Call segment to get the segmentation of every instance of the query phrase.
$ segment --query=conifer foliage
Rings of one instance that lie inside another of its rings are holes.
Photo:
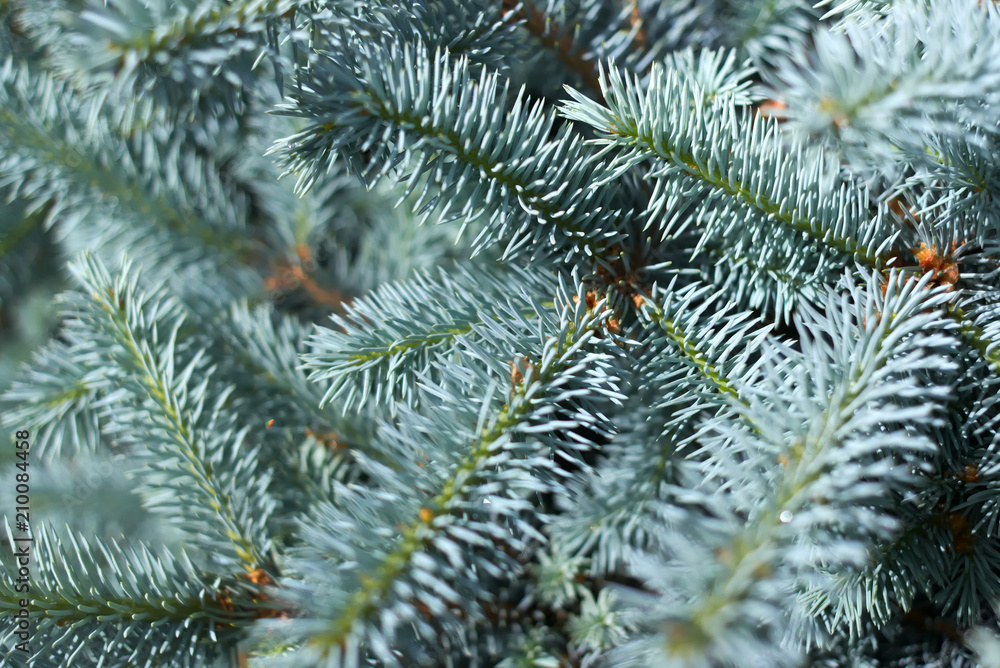
[[[1000,9],[975,0],[550,0],[0,0],[0,331],[4,366],[22,360],[2,395],[0,584],[0,637],[5,665],[21,667],[447,667],[1000,666]]]

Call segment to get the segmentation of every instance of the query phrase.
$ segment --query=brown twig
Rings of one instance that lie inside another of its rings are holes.
[[[643,24],[643,20],[640,13],[638,5],[638,0],[627,0],[627,3],[630,7],[629,23],[635,32],[634,40],[636,45],[641,48],[646,47],[646,36]]]
[[[344,305],[350,303],[350,298],[331,288],[324,288],[318,284],[314,278],[307,273],[303,266],[311,262],[312,258],[310,249],[304,245],[300,244],[295,248],[299,259],[298,263],[282,258],[278,261],[273,273],[265,279],[265,288],[271,291],[289,291],[299,287],[303,288],[309,295],[314,303],[326,305],[338,310],[342,310]]]
[[[544,47],[555,50],[560,60],[572,71],[578,74],[595,95],[596,99],[603,104],[604,100],[594,62],[575,51],[572,35],[569,31],[563,31],[546,17],[544,13],[536,9],[526,0],[503,0],[502,8],[508,12],[507,20],[511,22],[524,21],[523,25],[528,32],[538,38]],[[556,37],[561,33],[562,37]]]

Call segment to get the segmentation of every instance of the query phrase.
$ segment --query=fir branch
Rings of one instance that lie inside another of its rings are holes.
[[[554,119],[537,104],[529,109],[520,94],[507,112],[507,87],[500,88],[497,76],[483,71],[479,81],[473,81],[466,58],[453,63],[447,51],[430,55],[422,45],[374,44],[358,46],[352,53],[325,56],[310,73],[308,82],[282,113],[310,118],[308,129],[275,145],[288,172],[299,173],[298,190],[308,190],[320,170],[329,166],[339,152],[344,154],[354,171],[365,178],[404,180],[402,171],[390,176],[390,171],[402,164],[412,168],[404,199],[418,187],[422,173],[431,172],[413,208],[424,205],[432,181],[459,193],[466,183],[477,184],[464,205],[435,194],[423,208],[425,214],[437,208],[442,219],[454,213],[468,219],[490,209],[490,221],[475,243],[477,251],[504,240],[504,258],[525,247],[536,251],[547,247],[597,253],[622,235],[616,230],[621,213],[611,188],[586,186],[606,171],[587,155],[565,126],[548,140]],[[362,165],[355,154],[373,149],[372,161]]]
[[[575,481],[567,504],[573,511],[555,519],[549,530],[553,540],[575,553],[591,558],[591,573],[604,575],[621,569],[628,547],[644,549],[657,531],[651,505],[670,499],[677,493],[669,489],[698,478],[703,484],[718,475],[705,468],[692,469],[691,462],[705,457],[698,443],[715,421],[738,418],[732,406],[748,406],[739,389],[755,373],[756,359],[771,329],[747,312],[740,313],[721,305],[711,286],[694,284],[678,289],[674,284],[665,289],[654,287],[652,294],[642,300],[640,325],[644,327],[643,352],[634,360],[633,407],[617,424],[621,432],[602,450],[607,458],[597,472]],[[729,458],[740,462],[744,457],[736,445],[724,448]]]
[[[718,93],[691,79],[685,71],[656,65],[645,87],[636,76],[623,75],[612,67],[600,77],[608,107],[603,107],[568,88],[574,100],[562,106],[562,116],[595,126],[603,135],[595,142],[605,145],[599,155],[618,147],[622,151],[612,160],[610,179],[642,161],[655,159],[649,176],[679,178],[699,188],[694,193],[707,192],[709,205],[724,200],[733,204],[732,213],[742,212],[743,231],[734,241],[726,240],[739,251],[755,254],[758,265],[773,262],[772,256],[781,249],[774,244],[758,239],[758,229],[773,221],[823,247],[852,257],[872,268],[886,266],[885,250],[894,237],[884,231],[880,217],[870,221],[867,192],[845,185],[833,192],[826,192],[822,165],[800,145],[786,148],[776,123],[742,110],[723,85]],[[702,244],[714,235],[735,229],[733,218],[714,214],[708,221]],[[720,79],[733,65],[717,60]]]
[[[216,397],[206,397],[209,371],[203,368],[201,351],[189,356],[185,367],[175,373],[179,348],[178,333],[184,316],[174,304],[139,294],[136,280],[129,276],[131,266],[127,262],[118,278],[112,279],[102,264],[88,255],[73,269],[82,288],[88,292],[91,302],[83,306],[77,317],[110,339],[115,360],[126,374],[126,386],[137,397],[138,406],[115,419],[128,420],[129,413],[148,430],[152,441],[145,444],[164,458],[151,466],[168,476],[162,481],[151,475],[149,486],[160,496],[149,501],[152,506],[174,511],[179,500],[165,491],[188,475],[201,502],[180,505],[182,520],[199,542],[211,543],[211,550],[244,565],[249,572],[261,567],[270,544],[264,529],[273,504],[266,490],[270,479],[263,471],[256,471],[254,452],[239,453],[247,429],[235,433],[222,429],[220,409],[230,391]],[[220,553],[219,540],[229,548]],[[216,406],[205,406],[210,398]],[[177,469],[185,473],[178,479]]]
[[[11,407],[3,412],[3,423],[12,429],[25,424],[40,425],[33,454],[43,458],[59,457],[64,447],[77,452],[95,451],[101,441],[100,420],[97,404],[111,388],[113,381],[104,369],[93,363],[95,348],[91,341],[75,340],[70,344],[53,339],[47,346],[35,353],[30,366],[0,398],[5,406]]]
[[[412,402],[419,378],[435,379],[436,375],[431,366],[438,352],[454,347],[456,338],[473,336],[489,322],[513,322],[531,315],[522,304],[540,296],[554,294],[555,283],[543,276],[513,269],[506,273],[480,272],[476,276],[462,271],[452,278],[442,272],[435,280],[428,274],[419,274],[407,282],[382,287],[370,296],[362,298],[346,309],[346,316],[332,315],[336,329],[325,329],[314,338],[312,351],[303,356],[313,382],[329,381],[330,385],[324,393],[321,404],[336,400],[345,408],[361,406],[370,398],[378,404],[393,407],[397,401]]]
[[[984,361],[989,364],[995,374],[1000,375],[1000,328],[995,317],[992,320],[990,329],[998,333],[990,337],[983,328],[977,325],[959,305],[953,304],[948,307],[947,312],[951,319],[957,323],[962,336],[979,354]],[[996,315],[998,309],[994,308],[992,316]]]
[[[113,0],[100,6],[92,4],[72,19],[71,27],[60,35],[60,48],[51,48],[53,68],[83,90],[96,91],[99,100],[135,98],[135,105],[106,105],[120,115],[118,121],[126,131],[131,131],[135,120],[148,122],[154,115],[180,117],[217,104],[230,113],[242,111],[245,91],[255,88],[257,56],[269,53],[277,65],[276,24],[289,19],[308,4],[300,0],[239,0],[220,5],[204,0],[139,3],[129,0]]]
[[[760,374],[771,386],[748,395],[748,407],[741,409],[760,430],[758,438],[767,439],[762,451],[769,458],[777,454],[782,467],[774,483],[768,487],[766,503],[752,505],[745,526],[730,524],[728,544],[716,542],[697,550],[675,530],[666,533],[679,542],[670,550],[676,559],[701,558],[712,548],[719,568],[705,569],[704,595],[678,609],[661,608],[658,617],[669,629],[655,644],[636,644],[628,655],[652,657],[661,645],[666,654],[677,658],[712,655],[725,662],[738,659],[729,653],[736,645],[776,663],[790,661],[792,653],[774,654],[771,642],[757,636],[757,628],[741,628],[742,621],[760,616],[777,621],[780,608],[788,604],[782,590],[808,576],[799,569],[815,567],[811,559],[798,564],[795,552],[780,549],[808,531],[826,552],[823,562],[835,564],[859,558],[851,539],[886,532],[885,519],[869,509],[879,494],[908,477],[907,467],[882,460],[886,453],[895,452],[906,462],[934,446],[904,429],[905,424],[932,422],[933,402],[946,396],[946,388],[927,383],[926,370],[947,371],[951,365],[941,353],[954,341],[933,331],[920,332],[940,316],[932,310],[947,303],[946,293],[925,290],[930,276],[904,283],[894,272],[881,299],[877,277],[869,278],[867,295],[855,289],[851,304],[845,299],[838,309],[833,295],[826,319],[818,316],[803,325],[803,353],[798,371],[790,367],[783,373],[769,360]],[[683,594],[663,589],[671,579],[651,572],[655,559],[635,562],[646,581],[676,603]],[[779,421],[772,403],[780,396],[794,398]],[[838,344],[861,336],[858,347],[838,349]],[[740,641],[733,645],[724,638],[737,633]],[[842,366],[842,371],[828,368],[831,363]],[[674,575],[686,570],[678,564]],[[825,528],[832,521],[837,529]]]
[[[240,629],[247,627],[253,616],[226,609],[215,600],[219,580],[198,569],[184,552],[177,556],[144,546],[93,539],[65,530],[61,534],[39,526],[32,542],[32,572],[29,613],[33,629],[29,662],[67,668],[95,661],[98,656],[110,665],[137,665],[155,663],[197,668],[226,653],[240,637]],[[0,610],[17,611],[24,594],[15,589],[11,556],[2,558],[9,563],[0,582]],[[0,645],[12,646],[16,625],[10,623],[0,635]],[[9,524],[6,528],[11,547],[23,545],[15,542]]]
[[[924,153],[927,137],[940,134],[973,142],[979,132],[996,133],[998,119],[995,109],[1000,101],[1000,15],[992,2],[969,3],[962,0],[910,0],[891,3],[883,13],[871,10],[841,21],[838,32],[820,32],[815,36],[813,51],[805,59],[799,54],[785,59],[773,74],[775,96],[788,106],[781,114],[788,119],[787,129],[809,142],[820,141],[844,154],[861,173],[869,165],[892,180],[905,169],[902,162]]]
[[[465,608],[462,618],[476,617],[478,587],[469,579],[471,565],[489,575],[515,577],[517,568],[508,555],[524,551],[540,534],[518,516],[531,506],[524,496],[558,486],[550,458],[553,451],[578,449],[581,445],[568,442],[562,431],[583,424],[595,425],[595,418],[581,411],[568,420],[555,419],[551,413],[558,402],[595,392],[616,396],[603,379],[595,385],[584,377],[585,370],[603,362],[601,353],[586,350],[595,344],[594,329],[608,314],[602,303],[590,313],[581,301],[571,312],[563,305],[558,334],[547,337],[536,363],[513,389],[508,403],[495,413],[495,385],[487,392],[474,429],[455,424],[452,411],[469,412],[469,405],[459,405],[448,386],[426,386],[426,391],[448,401],[431,415],[421,416],[406,409],[400,424],[383,441],[387,447],[419,456],[399,472],[377,471],[385,491],[416,487],[418,495],[401,504],[390,494],[369,490],[345,491],[346,512],[328,508],[320,526],[307,527],[306,535],[320,543],[303,549],[303,556],[323,547],[361,562],[340,570],[332,617],[308,636],[307,656],[338,665],[356,660],[358,650],[366,647],[381,660],[395,665],[400,659],[389,653],[387,642],[410,624],[424,642],[434,642],[433,627],[451,634],[459,631],[450,623],[459,607]],[[391,518],[399,529],[391,536],[370,533],[371,512]],[[343,539],[330,544],[325,526],[340,526]],[[410,659],[417,661],[417,647]]]
[[[39,74],[8,59],[0,70],[0,140],[7,150],[0,167],[4,183],[11,191],[37,201],[51,202],[50,219],[60,215],[71,228],[84,219],[99,202],[117,205],[141,221],[157,222],[166,229],[227,252],[245,248],[245,239],[231,228],[238,227],[239,213],[220,184],[195,179],[192,190],[201,189],[201,197],[212,194],[211,202],[185,201],[187,194],[183,189],[166,187],[165,183],[183,169],[185,176],[177,180],[189,183],[198,170],[196,165],[179,165],[173,175],[166,169],[166,178],[146,170],[135,160],[130,146],[116,137],[99,115],[85,133],[85,118],[93,112],[93,106],[80,102],[67,85],[45,74]],[[160,159],[155,141],[148,143],[138,151],[146,161]],[[197,219],[209,224],[194,224]]]

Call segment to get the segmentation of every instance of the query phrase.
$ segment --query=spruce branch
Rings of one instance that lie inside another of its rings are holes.
[[[811,35],[818,24],[818,13],[809,4],[794,0],[751,0],[747,2],[736,0],[723,0],[714,7],[713,19],[718,32],[712,46],[734,47],[757,63],[769,68],[776,58],[800,51],[810,41]]]
[[[435,278],[428,274],[419,274],[409,281],[379,288],[374,294],[360,299],[346,309],[346,315],[332,317],[336,329],[325,329],[314,338],[312,351],[303,356],[312,381],[331,383],[322,396],[322,404],[337,400],[345,409],[362,406],[370,399],[381,405],[394,406],[397,401],[410,402],[415,398],[418,380],[436,378],[432,365],[439,353],[454,348],[456,339],[475,335],[491,322],[516,322],[532,315],[522,304],[554,293],[555,283],[544,276],[516,269],[505,272],[479,272],[475,275],[463,271],[452,277],[442,272]]]
[[[767,383],[748,393],[747,419],[760,427],[757,435],[734,432],[718,423],[714,426],[724,438],[760,440],[762,456],[778,458],[781,468],[763,503],[752,504],[744,526],[722,501],[706,498],[704,503],[722,518],[718,523],[730,538],[705,545],[678,520],[685,512],[663,508],[671,529],[660,536],[676,541],[669,551],[678,562],[657,575],[658,558],[643,557],[634,562],[638,573],[664,597],[656,617],[668,630],[656,642],[639,642],[623,653],[627,657],[666,656],[684,665],[706,655],[723,662],[741,660],[731,652],[739,646],[743,661],[752,656],[783,664],[794,661],[794,650],[777,653],[771,640],[758,636],[756,628],[742,627],[743,621],[760,618],[776,621],[795,582],[809,580],[815,549],[824,549],[821,564],[830,565],[864,559],[856,541],[870,535],[885,535],[891,527],[873,508],[880,495],[909,478],[908,467],[934,445],[907,431],[906,425],[932,423],[935,403],[947,395],[947,387],[928,383],[928,372],[946,373],[953,365],[941,354],[954,340],[939,330],[920,331],[935,322],[948,299],[946,292],[926,290],[930,277],[906,281],[893,271],[883,298],[875,275],[869,279],[866,292],[852,288],[850,301],[832,295],[827,313],[802,323],[802,353],[783,360],[766,357],[760,376]],[[675,579],[690,568],[682,564],[714,553],[719,567],[699,571],[708,579],[693,585]],[[687,602],[683,593],[669,590],[672,581],[683,589],[704,587],[705,594]],[[811,536],[801,549],[781,549],[803,541],[805,535]],[[784,406],[772,402],[784,396]]]
[[[243,565],[250,572],[262,566],[270,546],[265,527],[273,502],[267,490],[269,478],[266,472],[257,470],[255,451],[240,452],[248,430],[227,430],[221,410],[231,389],[223,390],[220,396],[207,396],[211,370],[205,368],[202,351],[187,351],[178,334],[184,318],[176,303],[140,293],[128,262],[117,277],[113,279],[101,263],[89,255],[72,267],[77,279],[90,298],[75,316],[92,331],[107,338],[113,352],[112,362],[119,364],[125,376],[124,388],[136,399],[131,410],[120,405],[117,420],[121,426],[134,421],[151,438],[144,444],[160,458],[149,462],[148,480],[151,506],[165,512],[179,512],[178,520],[213,554]],[[168,489],[181,485],[197,494],[199,502],[185,503]],[[174,369],[183,359],[184,367]]]
[[[500,72],[506,72],[517,58],[511,57],[519,51],[514,28],[503,16],[504,8],[491,0],[438,0],[415,3],[402,7],[391,0],[372,0],[350,12],[350,5],[335,10],[342,23],[348,28],[349,36],[328,30],[329,19],[324,18],[317,21],[321,31],[335,48],[350,48],[351,39],[382,39],[390,33],[398,42],[422,42],[430,51],[447,50],[453,57],[464,56],[472,63],[485,65]]]
[[[183,552],[175,556],[143,545],[87,537],[66,529],[60,532],[40,526],[36,529],[32,546],[33,566],[29,612],[34,631],[31,643],[30,664],[63,668],[101,661],[114,665],[144,665],[166,663],[170,665],[196,668],[228,652],[254,617],[226,609],[215,600],[220,578],[205,573]],[[14,575],[18,570],[10,556],[2,557],[7,563],[0,581],[0,610],[17,611],[24,594],[15,590]],[[0,645],[12,646],[16,625],[10,623],[0,635]],[[5,525],[10,546],[17,546],[9,525]]]
[[[302,557],[329,549],[351,560],[349,568],[340,568],[334,585],[332,616],[310,635],[305,655],[337,665],[350,664],[365,647],[381,660],[396,665],[400,660],[388,650],[391,639],[414,632],[421,643],[435,642],[437,632],[456,633],[456,613],[463,619],[478,618],[479,600],[486,595],[471,578],[473,566],[488,577],[515,578],[519,567],[510,555],[522,553],[542,537],[522,515],[531,505],[526,497],[560,485],[551,459],[557,449],[570,453],[585,446],[562,433],[581,425],[597,426],[600,420],[582,409],[563,420],[554,415],[556,406],[572,398],[605,395],[617,398],[617,391],[604,380],[586,378],[588,369],[606,365],[608,344],[594,339],[594,329],[609,315],[602,302],[589,313],[582,301],[574,307],[560,290],[558,330],[547,337],[534,363],[498,411],[496,383],[487,393],[473,429],[454,421],[471,408],[451,393],[451,382],[466,387],[465,379],[444,377],[445,385],[425,385],[425,390],[446,402],[432,413],[418,414],[404,407],[401,421],[381,441],[398,452],[406,467],[396,471],[375,467],[382,490],[344,490],[343,509],[326,508],[303,529],[310,543],[301,550]],[[372,512],[399,527],[392,537],[373,530]],[[393,495],[396,489],[417,490],[403,503]],[[416,661],[423,651],[414,645],[410,659]],[[343,538],[330,542],[332,525]],[[306,559],[296,567],[314,569]],[[519,333],[517,325],[507,336]]]
[[[864,664],[876,668],[972,665],[963,633],[996,626],[1000,583],[1000,308],[996,182],[998,52],[996,3],[967,0],[839,0],[829,23],[803,0],[416,0],[177,0],[0,0],[0,190],[12,200],[0,233],[0,385],[10,374],[9,333],[49,338],[3,399],[3,424],[27,438],[0,458],[14,463],[38,533],[30,571],[33,666],[458,667],[778,666]],[[77,256],[73,270],[79,288],[61,296],[58,328],[18,291],[57,270],[38,258]],[[10,547],[0,540],[0,615],[21,611]],[[100,538],[124,526],[161,544]],[[141,276],[123,256],[144,258]],[[17,640],[2,626],[4,652]]]
[[[245,303],[234,306],[227,315],[223,332],[223,356],[232,356],[234,368],[231,373],[236,374],[239,369],[249,372],[241,384],[244,391],[255,387],[261,394],[261,399],[275,402],[270,412],[284,416],[291,423],[305,422],[318,429],[329,427],[332,422],[340,422],[335,414],[322,409],[322,394],[314,384],[310,383],[303,368],[299,366],[300,358],[307,350],[308,327],[288,316],[277,316],[271,307],[259,306],[251,311]],[[292,419],[292,412],[299,413],[300,419]],[[261,407],[261,402],[253,402],[255,406]]]
[[[274,415],[280,421],[277,431],[313,442],[318,451],[305,444],[299,454],[308,460],[322,459],[314,463],[322,472],[328,465],[337,466],[345,462],[330,462],[319,454],[325,452],[351,463],[355,452],[364,452],[370,457],[391,465],[373,446],[374,426],[372,416],[359,412],[346,419],[342,411],[324,405],[322,392],[315,383],[310,383],[301,363],[301,356],[312,350],[307,341],[309,329],[296,319],[276,313],[272,307],[260,306],[251,311],[243,304],[233,307],[220,325],[217,342],[208,350],[216,365],[216,372],[236,382],[230,399],[231,409],[239,411],[242,420],[249,423],[258,420],[261,415]],[[288,444],[282,439],[261,451],[261,459],[280,477],[285,472]],[[303,463],[302,469],[306,476],[316,475],[316,484],[323,485],[330,483]]]
[[[885,253],[896,235],[884,229],[881,216],[870,220],[868,193],[845,184],[829,193],[822,162],[799,145],[788,149],[775,122],[755,116],[733,97],[745,72],[733,69],[732,61],[715,60],[719,85],[713,90],[692,79],[685,70],[655,66],[645,87],[636,76],[623,75],[612,66],[600,76],[608,107],[601,106],[568,88],[573,100],[560,109],[563,116],[592,125],[603,134],[595,142],[603,146],[598,156],[619,149],[611,163],[610,179],[641,162],[652,159],[651,177],[679,179],[695,188],[694,194],[706,193],[705,205],[722,203],[721,214],[704,205],[700,218],[707,218],[701,244],[723,234],[734,252],[752,255],[757,264],[767,264],[790,255],[779,246],[764,239],[759,230],[777,223],[788,231],[809,238],[817,247],[853,258],[873,268],[887,266]],[[780,240],[781,228],[774,230]],[[794,267],[794,253],[789,262]]]
[[[321,170],[328,167],[342,153],[362,179],[409,180],[404,199],[421,184],[420,175],[431,172],[413,207],[427,214],[437,208],[440,219],[453,215],[471,219],[488,209],[491,217],[474,244],[478,252],[502,240],[504,259],[523,249],[597,253],[621,237],[618,227],[622,210],[610,187],[593,188],[590,184],[606,170],[596,164],[564,126],[549,140],[554,117],[537,104],[529,107],[520,94],[508,109],[506,85],[501,88],[496,74],[489,75],[484,68],[478,81],[474,81],[466,59],[452,60],[447,51],[430,54],[421,44],[382,44],[375,42],[348,53],[324,56],[311,72],[308,80],[281,113],[307,117],[311,122],[308,129],[274,145],[287,172],[299,173],[298,190],[308,190]],[[428,193],[432,182],[460,193],[466,184],[475,184],[465,203]],[[373,151],[371,160],[364,165],[357,156],[359,151]],[[405,176],[400,167],[410,170]]]
[[[988,363],[996,375],[1000,377],[1000,319],[996,318],[998,309],[995,305],[991,308],[980,309],[986,313],[976,314],[986,318],[976,318],[988,323],[988,331],[976,324],[974,320],[957,304],[951,304],[947,310],[948,315],[958,324],[960,334],[979,354],[984,361]],[[994,294],[994,305],[998,301]]]
[[[617,424],[620,430],[603,450],[606,459],[598,470],[573,482],[565,505],[573,510],[553,520],[549,536],[572,553],[589,556],[593,575],[605,575],[622,569],[628,547],[644,549],[656,533],[652,506],[669,499],[677,502],[671,489],[697,479],[704,482],[720,474],[704,466],[692,468],[691,462],[706,457],[698,441],[705,436],[713,421],[738,418],[733,405],[747,406],[740,387],[755,374],[756,360],[771,330],[748,312],[736,312],[720,303],[711,286],[694,283],[678,289],[676,282],[665,289],[655,286],[639,307],[644,335],[637,337],[645,349],[632,362],[636,377],[631,381],[633,410]],[[744,460],[738,447],[725,446],[725,457],[734,461]]]
[[[252,246],[240,230],[243,216],[241,198],[223,184],[212,166],[194,155],[166,150],[155,138],[147,136],[131,144],[119,139],[100,115],[90,130],[85,130],[86,117],[94,108],[93,103],[81,101],[65,83],[8,59],[0,68],[0,145],[5,149],[0,161],[0,181],[10,196],[24,199],[34,208],[47,208],[46,225],[59,221],[54,230],[65,254],[92,249],[111,262],[125,249],[159,259],[149,270],[169,278],[184,296],[203,301],[215,301],[227,295],[245,295],[254,289],[252,273],[234,260]],[[222,272],[210,297],[199,290],[205,277]],[[218,252],[234,261],[223,269],[214,260]],[[153,172],[146,167],[159,161],[163,171]]]
[[[966,629],[987,614],[1000,594],[995,578],[980,578],[996,550],[992,537],[998,521],[996,466],[999,439],[994,428],[998,418],[994,399],[1000,379],[972,350],[957,356],[962,371],[954,382],[947,408],[951,424],[934,426],[925,433],[938,445],[938,452],[893,505],[901,529],[886,541],[876,544],[872,561],[861,568],[832,574],[828,586],[807,587],[802,596],[817,623],[830,638],[846,634],[856,638],[869,631],[872,622],[879,628],[890,628],[904,618],[917,616],[924,605],[931,605],[939,619],[954,619],[959,626]]]
[[[677,51],[689,46],[709,48],[737,45],[734,36],[748,24],[744,17],[729,17],[739,12],[718,3],[714,6],[695,2],[662,3],[655,0],[623,0],[588,2],[545,2],[504,0],[502,6],[508,20],[521,28],[533,38],[525,59],[532,67],[532,72],[551,72],[551,76],[538,78],[565,81],[567,75],[581,82],[593,98],[603,103],[603,94],[599,82],[599,64],[614,60],[623,69],[647,77],[651,63],[672,58]],[[708,24],[713,20],[724,20],[733,26],[733,30],[722,32]],[[765,41],[773,48],[776,40],[769,35],[750,35],[747,42]],[[759,27],[773,17],[765,10],[756,12]],[[763,29],[774,28],[777,33],[787,26],[772,24]],[[753,16],[755,7],[751,6],[743,13]],[[741,8],[756,3],[741,3]]]
[[[796,304],[803,300],[809,303],[820,302],[832,268],[813,262],[809,252],[801,253],[802,262],[790,270],[784,257],[764,264],[758,264],[754,258],[745,255],[735,257],[726,246],[713,241],[703,248],[707,259],[702,264],[701,279],[718,286],[720,294],[729,295],[732,302],[742,304],[760,313],[772,314],[775,323],[789,323]]]
[[[10,409],[4,411],[3,423],[11,429],[16,429],[16,425],[31,424],[41,425],[34,454],[42,458],[58,458],[64,446],[77,452],[91,452],[97,449],[101,441],[100,419],[98,404],[111,388],[112,380],[103,369],[93,363],[94,346],[91,342],[77,339],[68,344],[55,339],[34,354],[30,368],[0,398]]]
[[[347,173],[344,163],[336,164],[332,173],[325,174],[311,191],[301,197],[294,192],[294,182],[278,179],[279,171],[271,161],[262,156],[273,140],[260,137],[256,144],[245,149],[252,161],[252,178],[247,177],[255,200],[261,203],[260,219],[274,222],[260,229],[261,244],[277,252],[264,283],[272,300],[283,305],[283,311],[306,296],[315,307],[310,309],[310,317],[327,317],[331,307],[343,314],[343,305],[383,283],[401,280],[417,269],[433,265],[450,266],[469,254],[468,242],[460,238],[460,224],[420,225],[406,206],[392,206],[399,196],[386,186],[367,191],[354,175]],[[269,114],[262,133],[270,137],[281,136],[302,130],[307,124],[301,119]],[[472,224],[471,230],[478,233],[478,226]]]
[[[844,15],[838,22],[838,24],[846,19],[852,19],[856,20],[865,19],[872,21],[885,14],[892,5],[895,0],[840,0],[835,6],[828,10],[821,18],[826,20],[838,14]],[[821,0],[814,6],[818,8],[832,5],[837,0]]]
[[[254,70],[265,53],[271,56],[280,85],[277,27],[309,5],[301,0],[239,0],[221,5],[203,0],[139,3],[132,0],[116,0],[98,5],[93,3],[69,21],[59,40],[59,48],[50,47],[54,70],[83,90],[94,92],[102,107],[117,113],[116,123],[129,133],[137,120],[144,125],[155,116],[184,119],[217,104],[227,113],[242,113],[246,104],[245,92],[254,89],[259,75]],[[118,101],[136,97],[134,104],[121,106]],[[117,102],[111,106],[103,103],[110,97]],[[338,4],[351,5],[350,0]]]
[[[144,220],[158,221],[167,229],[198,238],[201,242],[223,249],[241,247],[233,231],[240,217],[221,184],[204,181],[191,183],[192,191],[213,194],[212,201],[184,200],[185,191],[168,187],[164,183],[177,178],[182,184],[200,171],[180,164],[173,174],[150,172],[136,158],[126,143],[115,136],[107,124],[98,120],[86,131],[85,118],[92,113],[93,105],[79,101],[65,83],[7,59],[0,71],[0,97],[4,110],[0,117],[0,136],[8,152],[3,163],[4,182],[16,194],[22,193],[34,199],[51,199],[58,205],[49,215],[54,218],[70,202],[114,201]],[[142,161],[151,162],[163,159],[153,139],[138,151]],[[211,225],[194,225],[197,210]],[[189,178],[179,178],[181,168]],[[206,177],[211,172],[204,170],[199,176]],[[215,209],[202,208],[201,204],[208,204]],[[83,218],[85,210],[75,215]]]
[[[713,341],[692,341],[692,336],[685,324],[696,322],[708,310],[714,306],[711,300],[704,300],[696,309],[691,305],[710,290],[710,286],[689,287],[680,294],[673,294],[673,289],[665,291],[668,296],[667,303],[661,306],[662,299],[658,293],[642,303],[651,305],[645,311],[650,322],[660,327],[676,350],[678,357],[692,364],[717,392],[739,402],[739,394],[724,372],[710,360],[709,355],[727,359],[728,353],[740,343],[746,334],[737,339],[727,338],[729,326],[738,325],[750,314],[729,321],[725,327],[716,332]],[[722,342],[727,342],[728,350],[715,351]],[[686,323],[678,322],[677,315],[682,313]],[[761,334],[766,334],[766,327]]]
[[[844,154],[861,173],[871,168],[893,180],[904,170],[903,161],[921,163],[928,137],[942,135],[976,143],[980,133],[996,134],[998,118],[996,111],[1000,98],[1000,15],[992,2],[969,3],[962,0],[909,0],[890,4],[882,12],[870,4],[863,13],[840,20],[838,31],[817,32],[806,60],[800,54],[785,57],[773,74],[774,95],[788,106],[781,114],[790,121],[785,128],[807,141],[820,141]]]
[[[976,132],[973,140],[945,135],[930,136],[919,159],[912,159],[912,172],[902,182],[887,190],[883,197],[911,196],[915,201],[911,215],[918,221],[927,218],[933,221],[933,230],[945,233],[947,241],[974,243],[984,249],[995,248],[1000,231],[997,222],[1000,217],[997,203],[1000,196],[1000,179],[991,157],[997,144],[996,138],[991,138],[984,133]]]

